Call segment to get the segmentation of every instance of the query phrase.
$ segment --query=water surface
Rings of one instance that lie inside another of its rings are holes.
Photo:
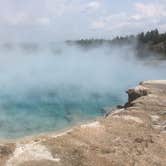
[[[1,45],[0,50],[0,138],[15,138],[52,131],[57,131],[63,129],[81,122],[91,120],[104,114],[101,108],[109,106],[114,106],[118,104],[122,104],[127,100],[127,96],[125,94],[125,90],[136,85],[142,80],[157,79],[166,79],[166,63],[163,61],[159,61],[152,57],[140,60],[135,57],[135,51],[130,47],[111,47],[105,46],[88,50],[79,48],[75,46],[68,46],[62,43],[58,43],[34,45],[17,44],[13,45]]]

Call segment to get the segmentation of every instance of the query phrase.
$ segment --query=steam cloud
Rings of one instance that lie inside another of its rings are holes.
[[[0,109],[1,113],[0,122],[2,123],[0,136],[5,137],[15,137],[27,134],[34,133],[38,128],[38,133],[56,128],[61,128],[60,125],[68,126],[69,124],[81,119],[85,119],[93,113],[95,116],[100,107],[119,104],[127,99],[126,98],[124,91],[128,88],[135,85],[142,80],[157,79],[166,79],[166,63],[156,60],[152,58],[140,60],[136,59],[135,51],[132,46],[116,47],[104,46],[87,50],[82,49],[76,46],[69,46],[63,43],[55,43],[51,45],[28,45],[1,46],[0,53]],[[78,111],[79,107],[82,111]],[[13,133],[17,131],[17,135]]]
[[[26,91],[28,94],[30,90],[47,90],[45,89],[55,90],[56,88],[61,89],[67,88],[72,86],[80,89],[89,93],[94,92],[99,92],[101,93],[110,92],[123,87],[129,86],[134,83],[145,79],[154,79],[165,78],[165,63],[155,61],[155,68],[153,65],[147,65],[154,62],[154,60],[150,59],[143,60],[144,62],[137,59],[135,55],[135,50],[130,47],[121,47],[123,48],[105,46],[96,48],[86,51],[75,46],[71,47],[64,44],[62,45],[55,44],[54,47],[45,46],[38,48],[36,50],[31,50],[27,48],[22,48],[18,47],[6,50],[1,49],[0,54],[0,87],[1,93],[15,93],[22,92],[24,95]]]

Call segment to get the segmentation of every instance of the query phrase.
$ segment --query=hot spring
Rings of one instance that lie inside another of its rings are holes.
[[[104,114],[101,108],[109,106],[113,107],[118,104],[122,104],[127,101],[127,96],[125,92],[128,88],[137,85],[141,80],[162,79],[166,79],[166,62],[158,60],[152,57],[141,59],[136,58],[135,51],[130,47],[116,47],[104,46],[87,50],[74,46],[68,46],[63,43],[59,43],[32,45],[19,44],[12,44],[1,45],[0,50],[0,138],[17,138],[30,135],[39,134],[45,132],[56,131],[61,130],[82,122],[92,120]]]

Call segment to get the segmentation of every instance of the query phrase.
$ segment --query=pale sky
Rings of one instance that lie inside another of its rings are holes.
[[[111,38],[117,35],[121,35],[132,34],[157,28],[161,31],[166,31],[166,0],[0,0],[0,41],[60,41],[69,39],[92,38]]]

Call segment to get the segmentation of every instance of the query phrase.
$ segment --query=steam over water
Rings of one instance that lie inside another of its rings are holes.
[[[122,104],[128,99],[124,92],[129,87],[137,85],[141,80],[158,79],[166,79],[166,62],[155,60],[151,58],[147,59],[139,60],[135,57],[135,51],[129,47],[116,47],[104,46],[87,50],[79,48],[75,46],[68,46],[63,43],[53,43],[55,44],[26,45],[24,44],[20,45],[18,44],[1,46],[0,51],[0,138],[15,138],[23,136],[35,134],[43,132],[54,131],[62,129],[84,121],[96,118],[104,113],[101,108],[108,106],[115,106],[118,104]]]

